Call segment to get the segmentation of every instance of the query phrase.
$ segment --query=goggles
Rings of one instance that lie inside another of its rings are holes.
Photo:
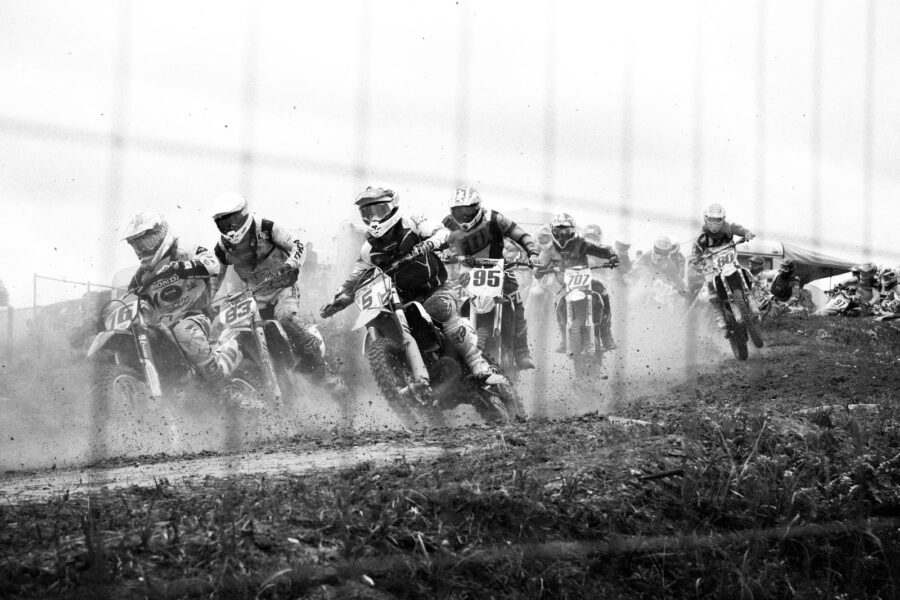
[[[481,207],[477,205],[470,205],[466,206],[459,206],[451,208],[451,216],[458,222],[466,223],[471,221],[476,218]]]
[[[706,217],[706,221],[709,223],[720,224],[724,222],[724,217]]]
[[[248,216],[239,212],[235,212],[221,216],[215,219],[215,223],[219,231],[223,234],[240,229],[247,217]]]
[[[367,225],[373,222],[379,222],[389,215],[394,208],[390,202],[380,202],[378,203],[370,204],[360,207],[360,212],[363,222]]]
[[[152,255],[159,246],[164,236],[164,232],[151,229],[143,233],[138,236],[128,240],[138,257]]]

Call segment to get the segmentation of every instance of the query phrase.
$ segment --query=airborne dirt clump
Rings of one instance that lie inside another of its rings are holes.
[[[0,506],[0,597],[229,598],[681,598],[900,598],[900,372],[900,331],[889,324],[868,321],[786,318],[762,325],[767,348],[743,363],[732,359],[697,366],[670,387],[615,399],[609,409],[619,420],[595,413],[510,424],[403,432],[375,430],[269,443],[264,451],[281,452],[383,443],[446,448],[446,453],[426,458],[357,462],[352,468],[200,478],[178,484],[159,478],[154,485],[102,491],[89,496],[61,493],[44,502]]]

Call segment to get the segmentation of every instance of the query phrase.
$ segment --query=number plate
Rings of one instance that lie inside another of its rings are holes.
[[[243,324],[249,324],[252,316],[255,304],[255,300],[251,297],[239,298],[236,302],[227,304],[223,309],[221,313],[221,317],[226,326],[234,328]]]
[[[126,329],[130,327],[133,316],[136,314],[138,302],[136,299],[126,304],[120,304],[106,316],[105,323],[106,330],[115,330]]]
[[[368,282],[356,291],[355,298],[355,303],[359,310],[363,311],[374,308],[379,308],[387,303],[391,293],[391,280],[383,275],[379,275]]]
[[[581,290],[585,291],[590,290],[590,287],[592,276],[589,268],[582,267],[576,268],[566,269],[564,276],[566,288],[567,292],[575,290]]]
[[[502,261],[500,265],[488,268],[486,267],[473,267],[470,272],[470,279],[467,288],[471,296],[483,296],[496,297],[502,295],[503,280],[504,276]]]

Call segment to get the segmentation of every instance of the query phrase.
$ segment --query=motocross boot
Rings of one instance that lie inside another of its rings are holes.
[[[471,323],[467,319],[460,317],[453,322],[448,322],[444,324],[445,333],[456,350],[461,356],[475,378],[489,385],[507,383],[506,378],[494,372],[477,347],[477,335]]]
[[[534,369],[535,367],[529,351],[528,345],[527,324],[524,313],[524,308],[522,303],[512,305],[515,307],[514,336],[513,344],[515,348],[515,362],[517,367],[522,370]]]
[[[219,345],[215,349],[211,348],[207,356],[199,359],[195,366],[202,377],[207,381],[215,385],[220,384],[235,372],[243,357],[238,345],[237,339],[233,338]]]

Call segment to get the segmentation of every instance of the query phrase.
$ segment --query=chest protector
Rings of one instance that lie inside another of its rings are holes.
[[[153,282],[147,290],[144,297],[148,300],[152,309],[148,320],[152,323],[161,323],[167,325],[171,325],[188,316],[204,314],[210,300],[208,279],[192,278],[185,278],[174,271],[168,276]],[[191,260],[191,256],[186,252],[178,249],[170,254],[170,260],[186,261]]]
[[[275,275],[288,258],[288,253],[274,243],[272,237],[273,221],[263,219],[257,232],[255,222],[251,230],[241,243],[232,247],[225,244],[220,240],[216,247],[215,251],[220,260],[224,258],[223,263],[232,265],[238,277],[252,288],[271,277]],[[279,292],[275,290],[266,296],[257,296],[257,300],[264,303]]]
[[[780,300],[785,301],[791,297],[794,277],[790,275],[779,274],[774,280],[771,287],[771,292],[774,297]]]
[[[446,281],[447,273],[443,264],[434,252],[429,252],[394,273],[393,279],[402,301],[406,302],[416,299],[439,287]],[[404,227],[402,221],[395,225],[396,231],[392,231],[380,238],[367,235],[367,241],[370,246],[369,262],[380,268],[386,269],[395,261],[411,252],[416,245],[424,240],[413,231]]]
[[[488,258],[496,259],[503,258],[504,237],[494,211],[488,211],[477,226],[467,231],[463,230],[456,224],[451,222],[451,234],[452,244],[458,253],[469,257]]]

